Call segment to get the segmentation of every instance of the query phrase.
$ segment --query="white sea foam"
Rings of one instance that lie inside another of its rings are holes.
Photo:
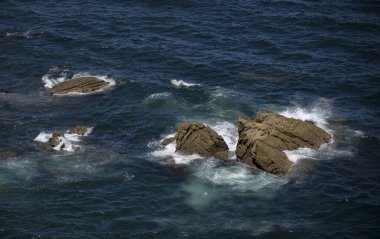
[[[60,141],[58,145],[53,148],[55,150],[60,151],[63,144],[65,147],[62,149],[69,152],[73,152],[75,149],[80,147],[78,143],[79,142],[80,142],[82,137],[88,136],[92,131],[94,127],[89,127],[86,132],[83,136],[76,134],[70,134],[67,130],[62,137],[59,137]],[[34,140],[34,141],[43,143],[47,143],[52,136],[52,133],[46,132],[41,132]]]
[[[322,99],[315,104],[308,107],[302,107],[298,105],[295,105],[291,107],[287,107],[286,109],[278,113],[280,114],[287,117],[301,120],[306,121],[306,120],[314,122],[317,126],[329,132],[330,133],[332,133],[332,130],[328,128],[327,123],[327,119],[331,116],[332,112],[332,107],[327,100],[323,99]]]
[[[194,159],[198,159],[202,157],[196,154],[192,155],[182,155],[175,152],[176,150],[176,145],[175,141],[163,147],[161,147],[151,153],[153,155],[152,156],[165,159],[168,158],[172,159],[176,164],[187,164],[194,160]],[[147,146],[152,147],[160,145],[160,142],[154,142]],[[174,134],[168,134],[164,139],[168,138],[173,137],[176,135]]]
[[[317,156],[318,151],[313,149],[307,148],[299,148],[301,149],[293,150],[285,150],[284,152],[288,158],[288,159],[294,163],[296,163],[301,159],[307,159],[305,158],[311,159],[315,159],[316,154]]]
[[[169,98],[173,95],[171,93],[167,92],[159,92],[161,93],[156,93],[152,94],[147,97],[146,97],[144,101],[147,102],[153,102],[158,100],[162,100],[168,98]]]
[[[223,122],[218,122],[215,124],[205,124],[207,125],[217,132],[218,134],[222,136],[229,148],[229,151],[235,151],[236,149],[237,144],[238,140],[238,131],[237,126],[229,122],[225,121]]]
[[[330,128],[328,124],[328,119],[332,114],[332,105],[325,99],[321,99],[312,105],[307,107],[300,107],[299,105],[295,105],[287,108],[283,111],[279,112],[279,114],[292,118],[303,120],[307,120],[312,121],[318,126],[325,130],[331,134],[332,138],[329,143],[321,145],[318,150],[307,148],[300,148],[296,150],[287,150],[283,152],[288,156],[289,160],[295,163],[302,159],[311,159],[318,160],[331,159],[339,157],[353,157],[354,153],[352,148],[337,148],[335,144],[335,139],[338,135],[340,139],[348,138],[346,143],[352,140],[352,137],[363,137],[364,133],[362,131],[349,129],[347,126],[342,126],[335,129]]]
[[[44,87],[49,89],[53,87],[55,85],[67,79],[68,75],[68,69],[66,68],[54,67],[49,70],[47,74],[45,74],[42,78],[42,82],[44,83]]]
[[[40,37],[47,33],[46,31],[40,30],[35,30],[31,29],[24,32],[8,32],[6,33],[6,37],[19,37],[23,38],[30,39],[34,37]]]
[[[174,79],[172,81],[171,79],[171,84],[177,87],[191,87],[200,86],[200,84],[193,83],[189,83],[182,80],[178,80]]]
[[[287,181],[285,179],[268,174],[255,172],[243,165],[239,164],[224,165],[222,166],[218,165],[218,161],[207,160],[200,164],[195,173],[196,176],[203,179],[206,179],[214,184],[219,185],[227,185],[234,189],[241,191],[258,191],[264,189],[272,189],[281,185]]]
[[[298,161],[302,159],[324,160],[332,159],[340,157],[349,158],[353,157],[354,153],[351,149],[338,149],[334,147],[330,144],[323,144],[318,150],[307,148],[300,148],[296,150],[285,150],[284,152],[288,158],[288,159],[294,163],[300,162]]]
[[[209,160],[202,160],[197,164],[192,164],[194,175],[195,176],[191,178],[182,185],[182,188],[188,195],[186,202],[195,209],[207,207],[211,203],[217,204],[223,202],[223,197],[229,197],[232,189],[240,193],[248,192],[252,193],[257,197],[266,198],[270,198],[274,196],[277,189],[282,185],[288,181],[284,178],[279,177],[269,174],[256,172],[240,164],[220,164],[220,161],[211,159]]]

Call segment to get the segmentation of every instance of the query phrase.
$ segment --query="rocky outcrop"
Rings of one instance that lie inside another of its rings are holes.
[[[294,150],[303,147],[317,149],[321,144],[328,143],[331,138],[329,134],[322,129],[316,126],[313,122],[300,120],[286,117],[272,112],[258,112],[255,120],[240,117],[238,123],[239,138],[236,153],[238,160],[243,163],[252,166],[262,169],[270,173],[282,176],[286,174],[292,164],[285,155],[284,150]]]
[[[100,79],[96,77],[79,77],[64,81],[53,86],[51,90],[53,94],[58,94],[77,93],[88,93],[96,91],[108,86],[110,83],[106,81]]]
[[[204,157],[215,157],[221,159],[228,159],[228,151],[229,149],[223,138],[210,128],[201,123],[189,124],[191,123],[183,123],[178,126],[176,137],[175,135],[176,145],[176,151],[186,155],[193,154],[198,154]]]
[[[75,127],[68,130],[68,133],[71,134],[76,134],[82,136],[83,136],[87,133],[88,127],[77,125],[79,126],[75,126]]]

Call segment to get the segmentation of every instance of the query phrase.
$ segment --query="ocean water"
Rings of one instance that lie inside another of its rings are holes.
[[[15,151],[17,156],[0,159],[0,238],[380,238],[380,3],[376,1],[306,1],[301,0],[275,1],[210,1],[182,0],[101,1],[1,0],[0,5],[0,93],[0,119],[0,151]],[[290,117],[313,121],[333,135],[333,141],[319,150],[302,149],[285,152],[295,164],[289,175],[283,178],[256,171],[236,163],[237,120],[240,115],[255,117],[256,111],[270,109]],[[196,155],[184,157],[175,153],[175,144],[160,147],[160,140],[175,133],[176,127],[181,121],[202,122],[213,128],[224,137],[231,151],[230,161],[205,160]],[[112,83],[110,88],[95,94],[59,96],[49,95],[49,88],[65,79],[85,75],[98,76]],[[67,151],[45,150],[40,143],[54,130],[64,131],[78,124],[93,128],[86,137],[64,135],[71,148]]]

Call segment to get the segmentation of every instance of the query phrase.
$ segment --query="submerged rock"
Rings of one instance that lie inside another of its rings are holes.
[[[287,157],[283,151],[286,150],[294,150],[303,147],[317,149],[321,144],[328,143],[331,137],[326,131],[316,126],[313,122],[300,120],[286,117],[272,112],[258,112],[255,120],[240,117],[238,123],[239,138],[236,153],[238,160],[243,163],[252,166],[262,169],[270,173],[278,175],[285,175],[288,171],[292,163]]]
[[[2,159],[13,158],[17,156],[17,153],[14,151],[0,151],[0,159]]]
[[[74,128],[69,129],[68,133],[71,134],[76,134],[82,136],[84,136],[86,133],[88,129],[88,127],[77,125],[79,126],[75,126]]]
[[[176,145],[176,151],[186,155],[194,154],[198,154],[204,157],[215,157],[221,159],[228,159],[228,151],[229,149],[223,138],[210,128],[201,123],[189,124],[191,123],[183,123],[178,126],[176,137],[175,135]]]
[[[53,86],[51,90],[53,94],[58,94],[77,93],[88,93],[96,91],[108,86],[110,83],[106,81],[100,79],[96,77],[79,77],[64,81]]]

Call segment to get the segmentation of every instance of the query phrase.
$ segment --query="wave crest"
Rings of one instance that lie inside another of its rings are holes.
[[[182,88],[182,87],[187,88],[193,87],[200,86],[200,84],[193,83],[189,83],[182,80],[178,80],[174,79],[172,81],[171,79],[171,84],[175,86],[175,87]]]

